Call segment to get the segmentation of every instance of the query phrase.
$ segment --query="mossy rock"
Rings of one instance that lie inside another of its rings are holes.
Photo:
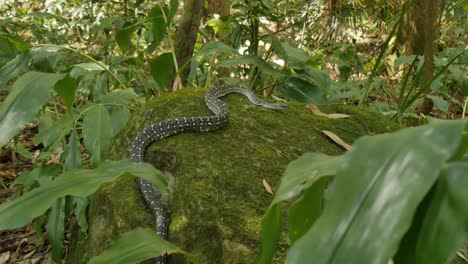
[[[272,198],[263,185],[263,179],[274,188],[278,183],[286,165],[306,152],[317,152],[335,155],[343,153],[343,149],[322,133],[324,129],[333,132],[346,142],[351,143],[359,137],[392,131],[398,127],[373,113],[353,106],[337,105],[324,105],[319,107],[323,112],[349,114],[349,119],[331,119],[314,115],[302,104],[290,102],[286,111],[277,111],[252,105],[244,96],[232,94],[223,98],[230,108],[230,123],[218,131],[202,133],[189,132],[180,134],[152,144],[147,151],[146,160],[167,174],[172,186],[168,201],[171,212],[170,241],[198,257],[201,263],[252,263],[259,249],[260,229],[261,218]],[[89,226],[88,235],[78,232],[78,239],[72,239],[72,245],[68,259],[69,263],[84,263],[91,257],[100,253],[116,235],[140,226],[152,227],[154,217],[144,204],[134,180],[122,179],[101,188],[91,199],[88,212]],[[203,116],[211,114],[204,104],[204,89],[185,89],[150,100],[141,110],[136,112],[126,128],[115,140],[111,152],[111,159],[127,158],[129,144],[138,131],[145,126],[162,120],[186,116]],[[285,238],[279,248],[284,252],[288,245]],[[172,257],[170,263],[180,262],[181,257]],[[278,253],[274,261],[278,263],[284,254]]]

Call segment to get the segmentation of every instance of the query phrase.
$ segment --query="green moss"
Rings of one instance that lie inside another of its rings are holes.
[[[334,155],[341,154],[344,150],[326,137],[321,131],[330,130],[350,144],[360,136],[387,132],[396,129],[395,125],[386,122],[374,113],[351,106],[329,105],[320,107],[323,112],[337,112],[352,115],[346,119],[331,119],[314,116],[300,103],[290,103],[287,111],[276,111],[251,105],[245,97],[232,94],[223,99],[230,107],[230,123],[224,128],[217,131],[205,133],[183,133],[153,144],[148,150],[147,159],[169,175],[173,183],[168,203],[172,214],[172,223],[170,229],[170,240],[184,249],[198,256],[201,263],[251,263],[258,251],[261,218],[272,197],[263,187],[263,179],[275,188],[288,163],[306,152],[318,152]],[[121,180],[105,188],[92,199],[89,212],[90,222],[90,232],[84,243],[96,249],[86,249],[86,257],[96,254],[118,233],[142,225],[151,226],[152,216],[145,208],[133,181]],[[169,94],[148,102],[133,118],[127,128],[115,141],[111,151],[113,159],[125,158],[130,141],[140,129],[152,123],[171,118],[187,116],[202,116],[211,114],[204,104],[204,89],[185,89],[177,93]],[[279,248],[287,248],[286,240]],[[94,236],[95,232],[104,234]],[[281,253],[276,259],[281,259]]]

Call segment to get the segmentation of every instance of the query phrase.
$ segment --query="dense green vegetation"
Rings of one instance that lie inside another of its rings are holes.
[[[167,187],[166,178],[147,163],[135,164],[128,161],[106,161],[113,138],[125,128],[132,112],[153,97],[164,96],[164,92],[197,87],[211,88],[224,84],[241,84],[271,100],[294,101],[306,104],[348,104],[368,108],[403,128],[399,132],[359,139],[342,157],[307,152],[288,166],[263,219],[261,251],[256,263],[271,263],[282,231],[282,208],[287,210],[289,247],[285,263],[304,263],[312,258],[318,263],[387,263],[391,259],[396,263],[449,263],[466,241],[468,229],[468,164],[467,153],[468,125],[464,119],[468,103],[466,28],[468,5],[462,1],[399,0],[391,1],[285,1],[281,0],[233,1],[227,6],[216,0],[158,1],[33,1],[9,0],[0,6],[0,146],[3,152],[20,157],[32,166],[18,177],[5,181],[6,188],[21,185],[23,194],[17,198],[0,204],[0,231],[12,229],[34,222],[38,234],[42,233],[41,225],[45,224],[53,260],[59,264],[63,259],[65,223],[75,217],[83,232],[87,231],[86,215],[87,198],[103,184],[122,176],[142,177],[163,188]],[[120,237],[99,257],[94,258],[91,263],[134,262],[157,256],[164,252],[183,252],[194,262],[196,258],[144,229],[138,229]],[[137,254],[123,251],[133,241],[138,241],[144,249]],[[32,145],[25,141],[28,127],[34,127]],[[452,121],[433,120],[438,119],[459,119]]]

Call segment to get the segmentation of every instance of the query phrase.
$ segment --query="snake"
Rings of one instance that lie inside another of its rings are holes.
[[[144,162],[145,149],[152,143],[185,131],[206,132],[217,130],[226,125],[229,121],[229,111],[227,105],[220,98],[231,93],[238,93],[247,97],[252,104],[267,108],[281,110],[287,107],[285,104],[277,103],[269,103],[258,99],[252,91],[240,85],[225,85],[218,88],[211,88],[205,94],[205,101],[206,105],[213,115],[209,116],[182,117],[166,120],[152,124],[142,129],[133,140],[129,151],[131,161],[136,162]],[[168,236],[168,229],[169,221],[168,214],[161,200],[162,191],[156,188],[146,180],[139,178],[138,183],[140,191],[147,205],[151,210],[155,218],[155,233],[166,240]],[[155,264],[163,264],[167,263],[167,255],[162,255],[154,259]]]

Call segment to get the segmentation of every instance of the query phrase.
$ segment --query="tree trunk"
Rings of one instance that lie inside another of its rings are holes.
[[[424,81],[426,82],[432,79],[434,68],[434,63],[433,59],[434,55],[434,42],[435,36],[434,32],[436,29],[435,25],[437,12],[436,11],[436,0],[416,0],[410,11],[406,15],[401,26],[401,38],[400,42],[403,42],[404,52],[406,55],[410,55],[414,54],[419,55],[424,55],[425,66],[424,69]],[[427,115],[432,111],[433,105],[432,100],[426,97],[421,105],[418,106],[418,112]]]
[[[204,2],[204,0],[185,0],[184,5],[184,9],[181,22],[176,34],[175,45],[175,49],[176,57],[179,67],[183,68],[179,75],[180,79],[179,80],[175,74],[168,86],[168,90],[177,91],[181,85],[183,86],[187,85],[187,81],[190,71],[189,62],[192,57],[194,48],[197,38]]]
[[[145,159],[156,166],[168,176],[172,191],[169,196],[169,206],[171,213],[169,240],[184,250],[194,254],[202,264],[237,263],[252,263],[259,249],[260,229],[261,218],[272,198],[263,188],[263,180],[273,187],[277,185],[288,163],[308,151],[337,155],[343,152],[341,148],[323,135],[320,131],[331,130],[349,144],[362,135],[381,133],[395,129],[395,125],[368,111],[351,106],[321,106],[321,111],[345,113],[352,116],[347,119],[326,119],[312,115],[302,104],[291,103],[286,111],[276,111],[254,106],[244,97],[237,95],[229,95],[223,100],[229,105],[231,122],[224,128],[213,132],[197,133],[183,133],[154,143],[149,147]],[[90,257],[100,253],[118,234],[140,226],[150,226],[154,223],[152,213],[147,209],[133,179],[121,179],[100,189],[91,199],[88,211],[89,232],[71,240],[67,264],[86,263]],[[204,102],[205,89],[184,89],[175,93],[156,98],[132,118],[126,129],[113,142],[111,153],[113,159],[126,158],[129,144],[139,130],[152,123],[171,118],[187,116],[203,116],[209,114]],[[284,238],[280,245],[283,252],[276,255],[274,263],[280,263],[284,258],[287,242]],[[170,263],[181,263],[180,256],[170,256]]]

